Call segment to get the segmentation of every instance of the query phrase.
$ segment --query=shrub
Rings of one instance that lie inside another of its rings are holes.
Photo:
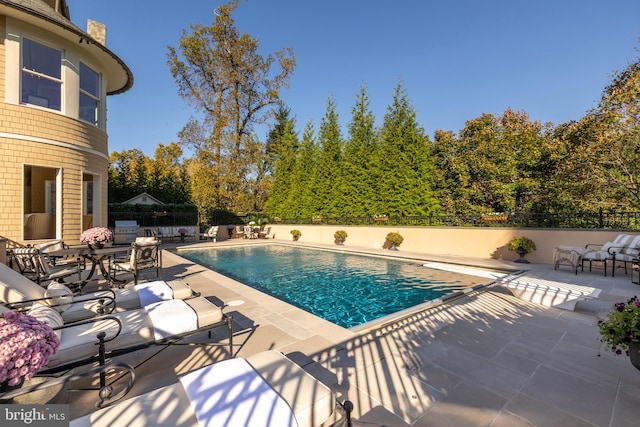
[[[389,232],[386,236],[386,241],[396,246],[400,246],[404,239],[399,233],[400,232]]]
[[[536,250],[536,245],[534,241],[529,238],[525,237],[519,237],[517,236],[512,238],[508,245],[508,250],[513,251],[517,251],[518,248],[521,247],[528,253],[532,252],[532,251]]]
[[[337,239],[342,239],[343,241],[346,240],[346,239],[348,235],[346,231],[342,230],[339,230],[334,233],[334,238]]]

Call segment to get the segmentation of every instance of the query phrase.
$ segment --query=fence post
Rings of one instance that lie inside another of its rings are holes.
[[[604,228],[603,225],[604,222],[603,217],[603,209],[601,206],[599,209],[599,227],[600,229]]]

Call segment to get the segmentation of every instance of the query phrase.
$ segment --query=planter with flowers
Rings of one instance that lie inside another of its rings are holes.
[[[49,358],[57,352],[60,342],[58,338],[51,327],[31,316],[18,312],[9,311],[0,316],[0,393],[5,393],[19,387],[49,362]]]
[[[86,243],[90,247],[101,248],[112,243],[113,241],[113,232],[109,229],[105,227],[94,227],[86,230],[81,234],[80,241],[82,243]]]
[[[346,231],[342,230],[339,230],[334,233],[335,243],[338,245],[342,245],[346,239],[348,235]]]
[[[388,216],[386,215],[374,215],[374,217],[373,217],[375,222],[384,222],[388,221]]]
[[[183,242],[185,241],[185,237],[188,231],[186,228],[179,228],[178,231],[179,235],[180,233],[180,238],[181,242]]]
[[[618,355],[625,354],[629,356],[634,367],[640,370],[640,301],[636,295],[625,302],[616,303],[608,312],[606,319],[598,321],[601,342],[605,343],[608,349]]]
[[[292,229],[290,232],[292,236],[294,241],[296,241],[300,238],[301,234],[301,231],[296,229]]]

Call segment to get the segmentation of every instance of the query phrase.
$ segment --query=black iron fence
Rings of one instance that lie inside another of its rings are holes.
[[[621,229],[636,230],[640,229],[640,212],[606,212],[601,210],[597,212],[549,213],[509,213],[482,215],[478,214],[462,215],[397,216],[399,215],[381,216],[349,217],[320,217],[304,218],[300,217],[286,218],[272,218],[270,222],[274,223],[295,224],[363,225],[438,226],[450,227],[454,226],[471,227],[554,228],[612,229]]]
[[[109,212],[109,216],[108,223],[109,227],[114,227],[116,221],[125,220],[135,220],[139,227],[193,226],[198,224],[198,212]]]
[[[640,212],[606,212],[601,210],[596,212],[546,213],[504,213],[484,215],[477,214],[457,215],[399,216],[400,215],[350,217],[346,216],[334,217],[281,217],[267,218],[259,214],[237,215],[229,212],[206,215],[204,221],[209,225],[243,224],[258,218],[263,220],[259,222],[291,224],[364,225],[371,226],[379,225],[408,226],[437,226],[450,227],[454,226],[469,227],[553,228],[610,229],[640,230]],[[140,227],[179,226],[197,225],[203,221],[196,212],[109,212],[109,227],[115,226],[115,221],[124,220],[135,220]]]

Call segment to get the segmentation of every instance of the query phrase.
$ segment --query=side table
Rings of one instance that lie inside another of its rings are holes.
[[[632,266],[631,282],[634,284],[640,284],[640,259],[636,258],[635,258],[631,260]]]

